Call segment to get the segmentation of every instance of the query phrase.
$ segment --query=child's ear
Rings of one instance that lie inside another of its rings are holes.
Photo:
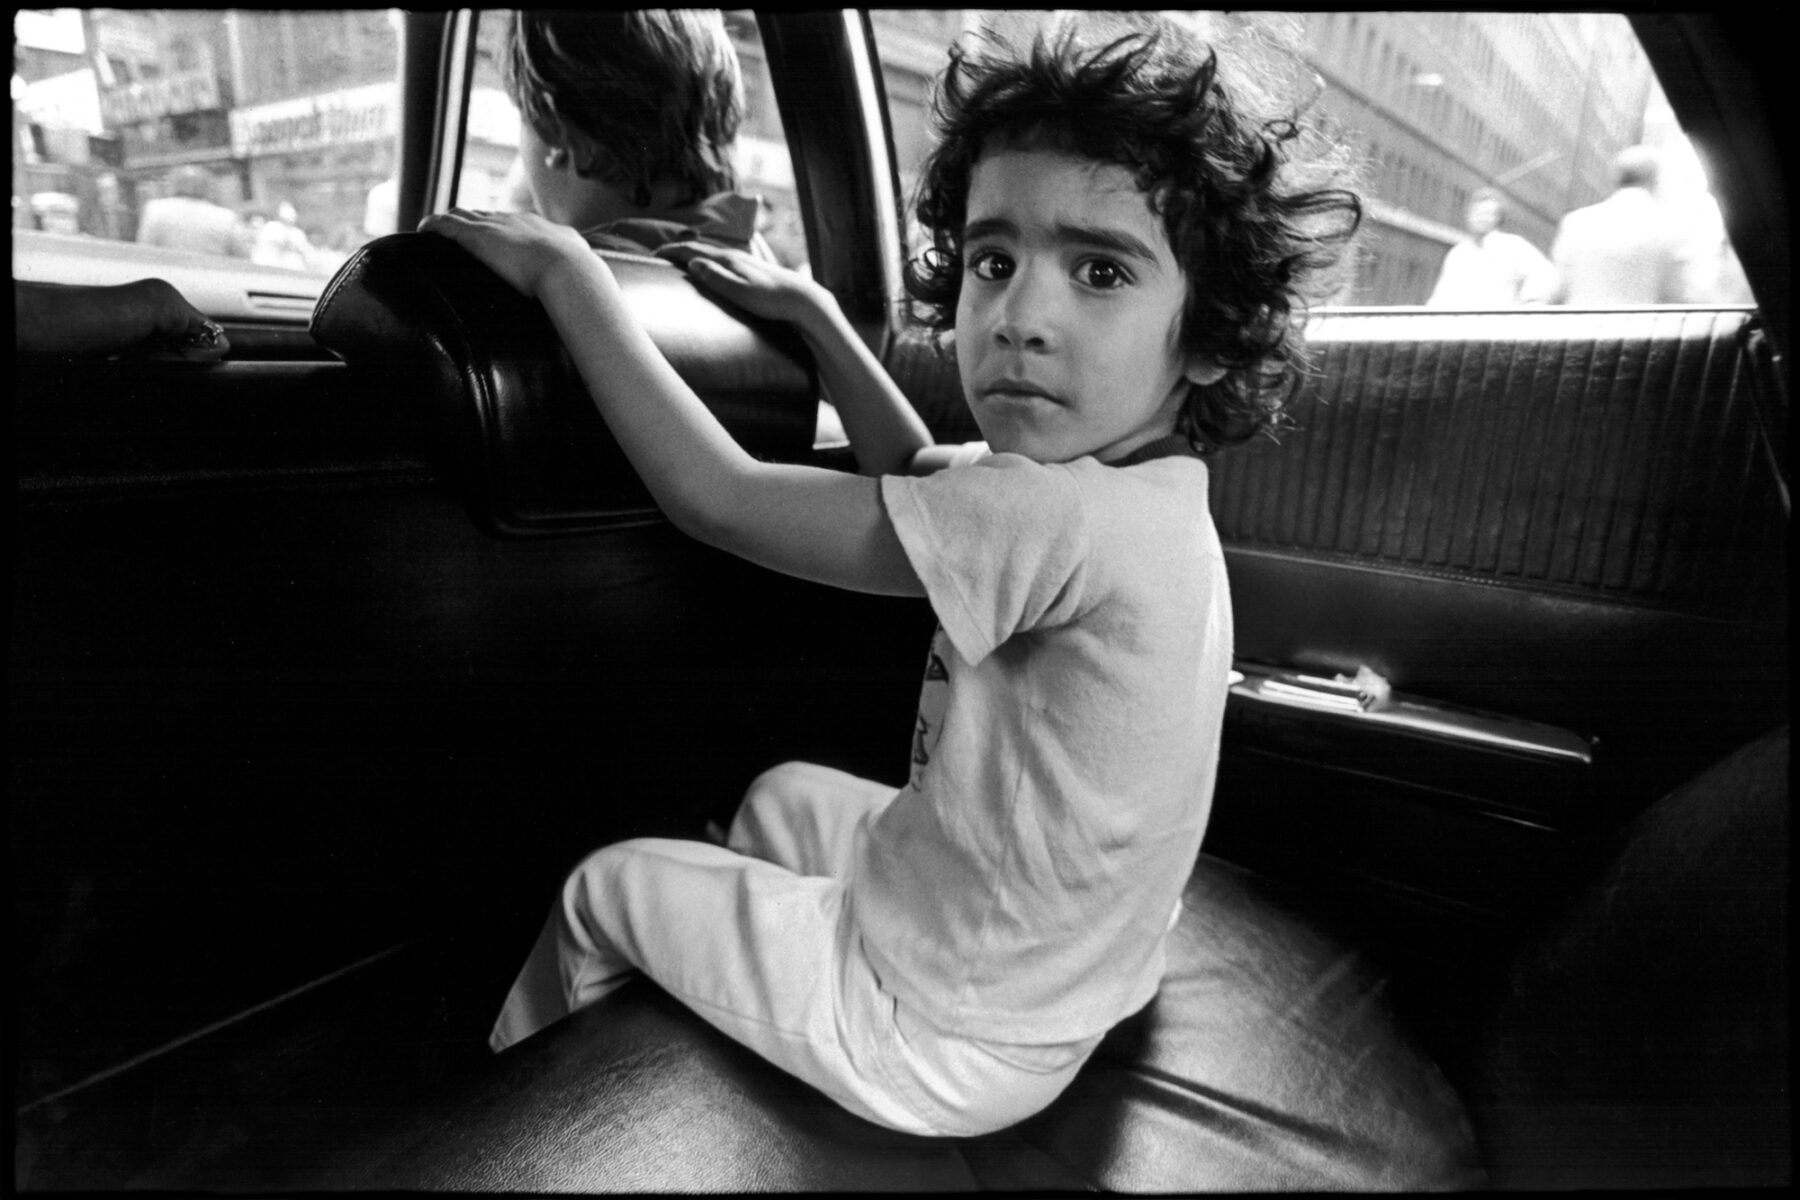
[[[1200,355],[1192,355],[1189,359],[1183,376],[1192,383],[1202,386],[1207,386],[1218,382],[1227,372],[1227,368],[1217,363],[1208,356]]]
[[[566,155],[568,148],[568,141],[564,123],[553,110],[544,114],[541,124],[536,125],[535,132],[548,149],[553,151],[560,150]]]
[[[596,173],[597,160],[603,152],[593,138],[552,111],[546,117],[547,128],[540,132],[550,151],[550,157],[546,159],[546,165],[566,165],[585,178]]]
[[[586,179],[602,174],[609,163],[601,161],[605,156],[605,151],[591,136],[570,124],[564,122],[561,126],[562,145],[569,151],[576,171]]]

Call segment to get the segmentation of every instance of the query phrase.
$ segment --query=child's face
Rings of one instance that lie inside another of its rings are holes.
[[[1213,383],[1224,371],[1181,351],[1178,334],[1189,284],[1146,197],[1126,169],[1048,150],[1007,149],[983,154],[973,168],[964,235],[964,275],[956,317],[956,345],[964,392],[990,448],[1056,463],[1091,454],[1109,461],[1172,431],[1189,382]]]

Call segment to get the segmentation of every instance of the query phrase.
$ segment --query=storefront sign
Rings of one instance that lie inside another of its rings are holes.
[[[230,118],[232,148],[237,155],[252,157],[317,149],[327,146],[396,138],[398,131],[398,97],[395,83],[382,83],[272,103],[232,112]]]
[[[30,121],[46,127],[78,129],[95,134],[103,132],[99,93],[92,69],[83,69],[25,84],[15,99],[16,109]]]
[[[153,120],[166,115],[216,109],[222,106],[217,76],[209,69],[183,72],[102,90],[100,97],[101,113],[107,124],[113,127]]]
[[[100,53],[122,62],[147,63],[161,62],[163,55],[152,25],[148,24],[150,14],[135,13],[124,10],[105,10],[103,14],[96,14],[92,29]]]
[[[86,49],[79,9],[67,8],[50,9],[27,9],[15,10],[14,25],[14,38],[17,46],[49,50],[64,54],[82,55]]]
[[[210,111],[179,119],[169,118],[124,127],[119,133],[124,165],[139,168],[230,157],[229,128],[225,112]]]

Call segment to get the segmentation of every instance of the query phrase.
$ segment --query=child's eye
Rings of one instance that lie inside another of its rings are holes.
[[[1111,290],[1121,287],[1130,282],[1130,276],[1117,264],[1105,259],[1089,259],[1077,266],[1076,276],[1085,285],[1101,290]]]
[[[986,281],[999,281],[1010,277],[1013,270],[1013,263],[1007,256],[997,251],[988,250],[976,253],[968,259],[968,269],[978,277]]]

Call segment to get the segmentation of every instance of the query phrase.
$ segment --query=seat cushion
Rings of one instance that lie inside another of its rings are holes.
[[[1133,1191],[1347,1188],[1420,1189],[1480,1184],[1482,1178],[1461,1103],[1433,1064],[1403,1038],[1387,1009],[1384,980],[1369,966],[1280,909],[1254,874],[1203,856],[1187,889],[1163,987],[1153,1003],[1114,1030],[1065,1095],[1039,1116],[993,1135],[968,1140],[918,1138],[876,1128],[726,1039],[649,982],[639,980],[464,1077],[431,1107],[307,1186],[436,1190],[793,1190],[1093,1188]]]
[[[1115,1029],[1068,1091],[1051,1108],[1020,1125],[964,1147],[983,1185],[1005,1188],[1029,1160],[1053,1164],[1064,1185],[1115,1191],[1312,1190],[1428,1190],[1480,1185],[1483,1181],[1470,1128],[1458,1097],[1435,1065],[1402,1035],[1388,1006],[1386,981],[1369,964],[1284,911],[1261,876],[1203,855],[1184,896],[1163,985],[1151,1006]]]

